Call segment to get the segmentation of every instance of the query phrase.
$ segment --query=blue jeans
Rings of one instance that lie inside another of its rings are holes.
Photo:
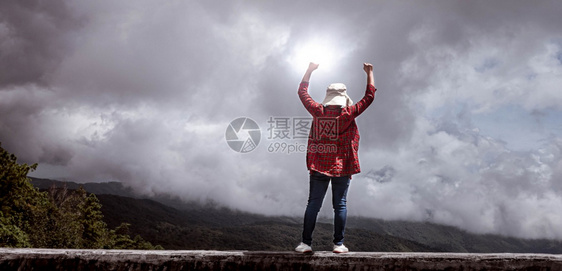
[[[308,245],[312,245],[312,234],[314,230],[318,213],[320,210],[328,187],[331,180],[332,186],[332,203],[334,211],[334,238],[333,242],[335,245],[339,245],[343,244],[347,213],[346,202],[346,198],[350,182],[350,176],[336,177],[332,177],[313,171],[310,175],[310,185],[308,202],[304,217],[304,223],[302,235],[302,242]]]

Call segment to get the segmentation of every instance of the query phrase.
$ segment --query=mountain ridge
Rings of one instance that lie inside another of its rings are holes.
[[[87,191],[96,195],[102,204],[102,212],[107,225],[113,228],[123,222],[130,223],[131,233],[140,235],[151,243],[161,245],[167,249],[260,250],[291,250],[300,238],[301,218],[259,215],[229,209],[212,204],[203,204],[195,202],[184,202],[168,195],[161,195],[150,197],[136,195],[131,189],[125,187],[120,183],[87,183],[83,184],[36,178],[32,178],[32,184],[40,189],[47,189],[53,185],[75,190],[81,186]],[[388,221],[374,218],[348,217],[348,224],[346,232],[346,244],[354,251],[450,252],[489,253],[562,253],[562,243],[557,240],[535,239],[524,239],[490,234],[482,235],[471,233],[455,227],[426,222],[398,221]],[[332,225],[324,220],[319,220],[315,236],[315,249],[330,250]]]

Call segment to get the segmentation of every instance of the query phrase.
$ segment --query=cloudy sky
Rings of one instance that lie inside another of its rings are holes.
[[[20,162],[40,164],[32,176],[87,182],[119,181],[146,195],[170,193],[187,200],[212,201],[237,209],[271,215],[303,215],[308,191],[308,175],[297,122],[309,118],[297,96],[297,87],[310,59],[321,63],[311,80],[310,93],[317,100],[323,100],[326,86],[334,82],[346,83],[351,98],[358,102],[364,93],[366,78],[361,63],[373,63],[377,90],[375,101],[357,120],[361,135],[360,150],[361,173],[353,177],[349,195],[349,214],[379,218],[437,222],[479,233],[494,233],[531,238],[540,237],[562,239],[562,43],[562,3],[555,1],[288,1],[241,0],[227,1],[31,1],[5,0],[0,3],[0,140],[2,147],[18,156]],[[231,150],[224,136],[230,122],[239,117],[251,118],[260,126],[261,138],[257,147],[247,154]],[[331,206],[327,200],[321,215],[331,218]]]

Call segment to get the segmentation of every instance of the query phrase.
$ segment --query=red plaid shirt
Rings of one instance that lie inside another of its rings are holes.
[[[332,177],[349,176],[360,172],[360,167],[358,157],[358,150],[360,135],[355,120],[372,102],[374,99],[376,88],[372,85],[368,84],[364,96],[360,101],[353,105],[348,107],[330,106],[325,106],[320,103],[315,102],[307,92],[309,83],[304,81],[300,83],[298,92],[300,99],[307,110],[313,117],[313,121],[309,135],[306,162],[307,160],[307,168],[311,171],[316,171]]]

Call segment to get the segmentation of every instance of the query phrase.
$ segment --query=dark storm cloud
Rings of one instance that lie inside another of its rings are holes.
[[[19,85],[29,83],[44,83],[49,80],[50,73],[54,71],[61,60],[71,47],[72,35],[81,22],[68,7],[65,1],[27,1],[5,0],[0,5],[0,87],[5,87],[9,85]]]

